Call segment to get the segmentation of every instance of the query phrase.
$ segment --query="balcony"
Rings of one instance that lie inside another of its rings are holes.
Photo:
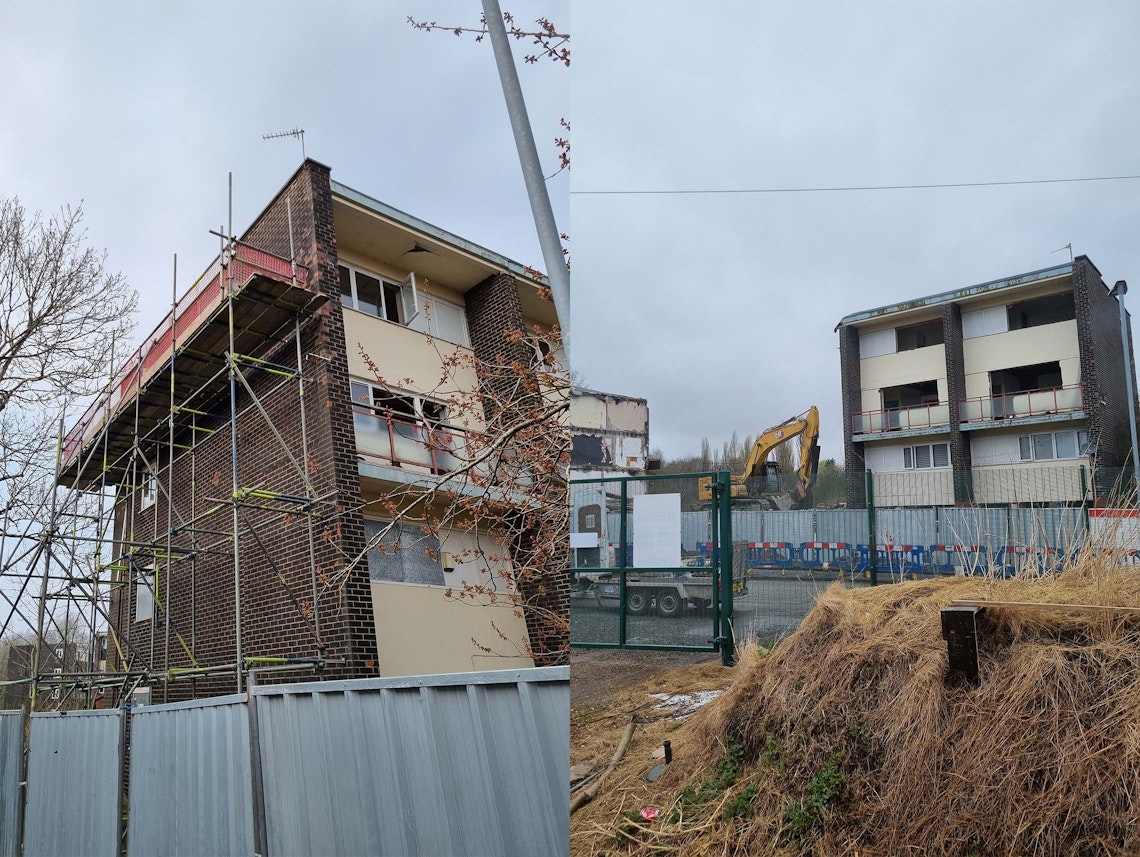
[[[364,405],[354,404],[353,411],[358,454],[375,463],[385,462],[398,467],[411,466],[425,468],[435,475],[448,473],[462,466],[468,458],[468,441],[464,430],[398,418]]]
[[[931,403],[905,407],[855,413],[852,417],[852,433],[858,435],[900,431],[921,430],[949,426],[949,403]]]
[[[1024,391],[997,396],[975,398],[963,400],[960,404],[960,419],[962,423],[974,423],[986,421],[1071,414],[1081,411],[1084,407],[1080,385],[1070,386]]]

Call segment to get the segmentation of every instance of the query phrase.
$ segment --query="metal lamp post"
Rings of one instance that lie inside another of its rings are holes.
[[[1127,328],[1127,318],[1124,300],[1128,287],[1125,280],[1118,280],[1111,291],[1111,295],[1117,298],[1119,307],[1122,347],[1125,364],[1126,385],[1129,421],[1134,472],[1134,482],[1140,478],[1140,453],[1137,442],[1136,407],[1132,370],[1132,356]]]

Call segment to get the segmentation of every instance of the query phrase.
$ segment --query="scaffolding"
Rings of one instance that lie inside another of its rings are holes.
[[[19,568],[20,586],[15,596],[0,586],[7,613],[0,637],[18,621],[35,632],[29,674],[0,683],[30,687],[31,710],[122,705],[141,687],[149,688],[155,702],[196,694],[199,680],[212,679],[240,692],[249,672],[320,670],[339,661],[328,659],[322,638],[320,570],[317,563],[317,532],[338,515],[336,486],[321,493],[313,476],[306,403],[306,354],[303,332],[328,299],[295,256],[291,206],[285,197],[291,258],[280,257],[236,238],[230,229],[217,231],[220,254],[180,299],[175,256],[169,314],[109,378],[105,389],[65,435],[61,418],[55,460],[55,483],[34,515],[25,515],[22,527],[5,515],[0,533],[0,569]],[[243,645],[242,570],[253,550],[268,567],[311,638],[311,654],[249,655]],[[203,564],[232,563],[233,657],[218,658],[215,636],[205,657],[198,594],[220,581],[203,579]],[[261,419],[273,446],[258,453],[276,457],[288,478],[275,485],[248,475],[241,466],[239,421]],[[303,528],[307,549],[308,585],[304,593],[289,579],[260,533],[274,525]],[[282,435],[266,403],[296,408],[300,450]],[[149,627],[131,619],[140,598],[151,602]],[[229,480],[222,479],[219,449],[227,432]],[[49,673],[44,646],[66,654]],[[92,644],[67,664],[66,656],[84,636]],[[142,518],[143,502],[154,506],[153,525]],[[99,640],[106,639],[106,669],[101,668]],[[172,683],[194,682],[179,694],[171,693]],[[26,604],[35,592],[35,616]],[[188,593],[189,605],[176,603]]]

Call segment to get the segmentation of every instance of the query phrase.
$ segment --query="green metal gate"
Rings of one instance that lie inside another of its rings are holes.
[[[571,645],[577,647],[707,651],[720,651],[724,665],[734,661],[731,627],[734,588],[746,587],[745,562],[734,562],[728,471],[571,480]],[[678,514],[683,512],[707,511],[707,517]],[[676,560],[663,565],[655,560],[672,557]]]

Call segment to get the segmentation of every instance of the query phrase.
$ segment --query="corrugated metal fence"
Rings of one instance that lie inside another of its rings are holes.
[[[136,709],[128,717],[125,711],[32,715],[24,854],[120,854],[123,754],[129,742],[127,855],[417,855],[560,855],[569,851],[569,667],[555,667],[435,676],[255,686],[249,699],[242,695]],[[18,712],[0,723],[17,723],[15,744],[4,741],[8,731],[0,727],[0,788],[17,788],[23,723]],[[15,753],[15,783],[5,777],[7,753]]]
[[[125,712],[120,710],[32,713],[29,740],[27,801],[24,831],[24,857],[57,857],[61,855],[84,855],[88,857],[116,857],[120,852],[121,825],[120,802],[124,737]]]
[[[19,786],[21,774],[23,739],[23,712],[17,711],[0,711],[0,857],[18,857],[20,849],[19,826],[20,796]]]

